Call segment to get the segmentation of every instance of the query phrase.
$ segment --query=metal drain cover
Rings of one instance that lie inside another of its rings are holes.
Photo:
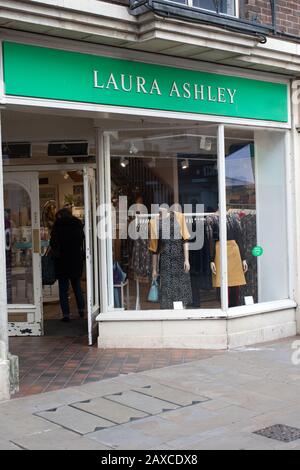
[[[300,439],[300,429],[291,427],[285,425],[277,424],[270,427],[254,432],[254,434],[260,435],[267,438],[277,440],[282,442],[286,442],[286,443],[295,441],[299,439]]]

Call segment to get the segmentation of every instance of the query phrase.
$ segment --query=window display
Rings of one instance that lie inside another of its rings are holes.
[[[147,310],[221,309],[221,288],[226,286],[229,307],[234,307],[288,298],[287,257],[276,257],[276,250],[287,246],[285,215],[285,154],[284,133],[237,128],[226,128],[225,139],[225,162],[218,152],[217,126],[198,124],[191,128],[145,129],[137,131],[121,131],[110,135],[110,177],[112,236],[108,241],[108,264],[109,278],[108,297],[110,290],[112,300],[110,305],[116,309]],[[227,253],[227,282],[222,273],[222,249]],[[220,240],[220,223],[226,219],[226,240]],[[218,171],[221,162],[226,172],[224,182],[218,180]],[[281,222],[278,228],[278,214],[274,204],[278,194],[282,196],[278,204],[281,216]],[[226,213],[220,214],[219,198],[226,198]],[[116,282],[113,266],[117,266],[122,274],[122,282]],[[270,266],[277,265],[277,272],[270,274]]]
[[[131,309],[142,310],[185,308],[220,308],[220,294],[218,286],[213,286],[210,265],[210,251],[206,219],[218,210],[218,186],[216,126],[197,126],[193,129],[180,129],[132,132],[119,132],[117,140],[113,135],[110,142],[111,148],[111,189],[114,218],[114,236],[109,249],[113,252],[113,266],[117,261],[127,278]],[[152,281],[156,282],[159,288],[158,302],[148,301]],[[114,294],[114,307],[121,307]],[[126,302],[121,308],[129,309]],[[114,293],[117,285],[114,281]]]

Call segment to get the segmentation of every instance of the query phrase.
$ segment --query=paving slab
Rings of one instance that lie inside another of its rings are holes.
[[[264,412],[277,411],[281,409],[285,409],[286,405],[285,401],[270,397],[254,392],[240,389],[230,393],[222,395],[222,400],[226,401],[233,405],[241,406],[245,408],[259,412]]]
[[[14,415],[12,416],[3,416],[0,409],[0,439],[5,440],[15,441],[16,438],[23,436],[30,435],[34,433],[40,433],[51,430],[56,431],[60,427],[53,423],[47,421],[37,416],[33,416],[30,414],[22,414],[19,416]]]
[[[13,442],[7,441],[0,439],[0,451],[9,450],[20,450],[22,449],[15,444]]]
[[[87,435],[88,438],[96,441],[104,446],[108,446],[114,449],[121,450],[143,450],[147,449],[154,448],[162,444],[160,437],[156,436],[149,436],[145,437],[142,433],[137,430],[128,429],[125,425],[119,426],[114,429],[110,428]]]
[[[116,449],[144,449],[157,448],[157,446],[161,446],[168,440],[174,439],[177,436],[184,436],[181,429],[180,425],[175,425],[163,420],[158,416],[153,416],[143,420],[107,429],[89,434],[86,436],[90,439],[94,439],[104,445],[107,445]]]
[[[95,398],[86,402],[76,403],[72,405],[74,407],[80,410],[82,410],[103,418],[117,424],[123,424],[131,421],[136,419],[140,419],[148,416],[148,414],[138,410],[104,398]]]
[[[53,410],[40,412],[36,415],[46,420],[59,425],[66,429],[70,430],[83,435],[94,431],[98,428],[100,429],[110,427],[115,425],[111,422],[100,417],[94,416],[90,414],[74,408],[70,406],[64,406]]]
[[[86,394],[83,389],[72,387],[67,389],[63,389],[58,391],[44,393],[27,397],[14,399],[6,403],[1,413],[6,412],[10,414],[23,412],[28,413],[34,413],[40,411],[44,411],[48,409],[57,408],[61,406],[91,398],[90,394]]]
[[[190,407],[184,408],[160,415],[162,418],[175,423],[181,423],[182,429],[186,430],[186,435],[216,429],[236,423],[242,422],[246,419],[248,420],[256,415],[256,413],[242,407],[234,406],[230,406],[217,411],[212,411],[204,409],[201,404]]]
[[[131,384],[126,382],[126,380],[122,380],[122,377],[118,378],[102,380],[102,381],[87,383],[80,386],[72,387],[72,391],[79,393],[83,393],[89,397],[102,397],[106,395],[117,393],[128,390],[132,388]],[[78,400],[73,400],[73,402],[80,401],[80,399],[76,399]]]
[[[134,389],[138,392],[145,395],[157,398],[163,400],[171,402],[180,406],[187,406],[200,403],[205,402],[210,398],[199,395],[194,394],[190,392],[181,390],[173,387],[169,387],[165,385],[157,384],[153,384],[151,385],[147,385],[137,389]]]
[[[107,396],[106,398],[112,401],[131,407],[149,414],[158,414],[164,411],[177,409],[178,405],[152,397],[133,391],[128,391],[126,392]]]
[[[26,436],[16,439],[16,444],[24,449],[31,450],[49,450],[53,449],[58,450],[102,450],[109,449],[109,447],[101,444],[93,440],[87,439],[65,429],[59,429],[61,430],[34,434],[30,436]]]

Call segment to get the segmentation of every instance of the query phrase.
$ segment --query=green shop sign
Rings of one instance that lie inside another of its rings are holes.
[[[196,71],[119,59],[8,42],[4,42],[3,49],[5,92],[8,95],[89,103],[182,112],[284,122],[288,122],[288,89],[286,84],[255,80],[232,76]]]

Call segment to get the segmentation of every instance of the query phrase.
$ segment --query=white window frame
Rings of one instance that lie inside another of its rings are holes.
[[[112,271],[106,264],[106,271],[101,271],[106,273],[106,279],[104,282],[108,289],[107,293],[110,300],[104,307],[104,312],[99,315],[98,320],[102,319],[119,320],[141,320],[202,319],[218,319],[235,318],[292,308],[296,308],[296,303],[294,300],[294,285],[293,266],[289,263],[292,259],[292,223],[288,198],[286,199],[287,217],[287,243],[288,249],[287,256],[289,264],[288,277],[288,298],[280,300],[259,303],[251,305],[243,305],[236,307],[229,307],[227,264],[227,235],[226,216],[227,212],[226,191],[225,152],[225,132],[227,128],[231,128],[242,129],[244,126],[221,123],[217,124],[208,119],[209,124],[216,124],[217,129],[218,171],[219,204],[220,222],[221,272],[221,303],[220,308],[209,309],[205,309],[166,310],[125,310],[115,309],[112,303],[112,294],[113,278]],[[110,140],[109,136],[112,132],[116,132],[120,129],[114,129],[104,132],[104,154],[105,180],[109,182],[108,186],[109,188],[106,192],[106,198],[103,203],[110,201],[110,184],[111,179],[110,162]],[[273,131],[282,131],[285,135],[285,155],[286,173],[285,185],[287,193],[289,193],[288,186],[291,179],[291,171],[289,159],[290,155],[289,148],[290,134],[290,130],[273,128]],[[109,250],[108,256],[110,265],[112,266],[112,240],[111,236],[106,245],[106,250]],[[258,128],[256,120],[251,127],[253,129]],[[135,130],[130,127],[130,131]],[[111,221],[111,216],[107,218]],[[127,129],[122,129],[123,132]]]

